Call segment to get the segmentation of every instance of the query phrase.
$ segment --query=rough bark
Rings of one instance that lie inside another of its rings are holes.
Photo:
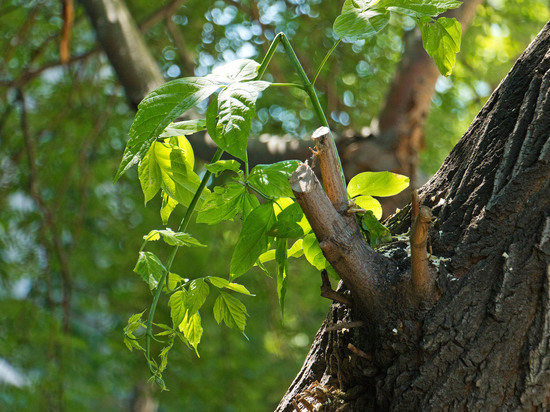
[[[383,324],[371,324],[361,328],[326,331],[326,323],[350,322],[356,315],[340,304],[334,304],[325,323],[320,329],[304,366],[278,407],[277,411],[306,410],[306,403],[322,410],[362,411],[369,410],[548,410],[550,405],[550,23],[520,58],[489,100],[438,172],[419,192],[424,205],[430,207],[436,221],[430,232],[433,253],[431,267],[437,270],[437,284],[440,296],[435,304],[409,310],[407,300],[398,300],[388,307],[388,320]],[[406,242],[401,239],[384,249],[403,266],[407,265]],[[395,233],[404,232],[410,225],[410,207],[390,220]]]
[[[130,103],[136,107],[146,94],[164,83],[164,78],[154,58],[149,50],[139,29],[126,6],[122,0],[79,0],[85,9],[96,32],[99,43],[105,52],[123,87]]]

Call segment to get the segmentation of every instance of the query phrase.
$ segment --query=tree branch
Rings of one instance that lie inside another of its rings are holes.
[[[411,276],[414,294],[420,299],[429,299],[433,294],[434,280],[429,271],[428,264],[427,246],[428,230],[432,220],[432,214],[431,209],[425,206],[419,206],[418,195],[416,189],[412,194],[411,217],[412,224],[410,236],[411,258]]]

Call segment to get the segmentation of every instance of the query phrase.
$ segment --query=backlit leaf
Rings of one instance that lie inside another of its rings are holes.
[[[134,272],[140,275],[143,280],[148,284],[151,290],[155,289],[158,285],[158,283],[162,277],[163,274],[166,269],[160,260],[157,256],[150,252],[140,252],[138,260],[134,268]]]
[[[253,80],[257,75],[257,71],[260,65],[260,64],[255,61],[248,59],[238,59],[217,67],[208,75],[206,77],[217,82],[228,83],[240,82],[248,80]]]
[[[343,5],[342,12],[336,19],[333,26],[333,30],[339,38],[354,41],[361,39],[366,39],[373,36],[383,29],[389,22],[389,12],[383,8],[379,9],[376,8],[378,0],[346,0]]]
[[[227,326],[231,328],[236,327],[243,332],[246,325],[246,316],[248,315],[245,306],[238,299],[220,290],[220,294],[214,304],[213,313],[214,311],[214,317],[219,325],[223,320]]]
[[[383,172],[363,172],[353,177],[348,184],[347,191],[349,196],[353,198],[360,195],[379,196],[383,197],[397,194],[409,186],[409,178],[405,176],[385,171]]]
[[[373,212],[374,216],[378,219],[382,219],[383,212],[382,207],[379,201],[370,196],[366,195],[362,195],[354,198],[353,200],[358,207],[365,210],[369,210]]]
[[[456,53],[460,52],[461,38],[461,25],[455,18],[446,18],[442,17],[434,21],[428,18],[421,19],[419,25],[422,36],[423,45],[426,51],[434,60],[441,74],[445,76],[450,75],[455,64],[456,60]]]

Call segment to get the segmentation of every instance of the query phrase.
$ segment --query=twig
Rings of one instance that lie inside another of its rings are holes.
[[[353,321],[349,322],[343,322],[335,324],[331,324],[325,328],[325,332],[332,331],[334,331],[344,329],[349,329],[358,327],[362,327],[364,325],[364,321]]]
[[[420,206],[418,200],[418,193],[414,191],[412,197],[412,210],[410,239],[411,253],[411,276],[414,293],[420,298],[425,298],[431,295],[433,291],[433,285],[434,283],[429,271],[428,266],[429,258],[428,260],[427,246],[428,230],[432,220],[432,214],[431,209],[425,206]]]
[[[322,280],[321,291],[321,296],[334,301],[342,303],[348,306],[352,306],[352,301],[346,297],[339,293],[333,290],[326,270],[322,270],[321,273]]]
[[[355,346],[351,343],[348,343],[348,344],[347,348],[351,351],[358,356],[371,361],[372,357],[370,354],[368,354]]]
[[[317,156],[319,160],[322,177],[326,192],[334,207],[339,212],[343,212],[348,209],[349,203],[345,185],[342,178],[340,162],[332,136],[328,127],[320,127],[313,133],[312,138],[315,143]]]

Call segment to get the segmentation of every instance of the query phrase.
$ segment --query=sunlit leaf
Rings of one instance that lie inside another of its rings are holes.
[[[304,228],[309,226],[301,208],[298,203],[292,203],[276,216],[276,220],[270,229],[268,233],[271,236],[282,238],[298,238],[302,236],[306,233]],[[276,204],[273,208],[277,209]]]
[[[240,163],[235,160],[220,160],[212,164],[205,165],[206,169],[217,177],[221,173],[224,171],[232,171],[236,173],[240,172]]]
[[[134,272],[140,275],[143,280],[148,284],[151,290],[155,289],[158,285],[158,283],[162,277],[163,274],[166,269],[160,260],[157,256],[150,252],[140,252],[138,260],[134,268]]]
[[[242,160],[247,160],[246,149],[251,127],[251,122],[255,114],[255,104],[260,92],[269,86],[269,82],[259,81],[252,81],[244,83],[232,83],[220,92],[216,99],[211,102],[207,115],[207,129],[210,136],[219,147],[234,156]]]
[[[382,0],[377,7],[385,7],[390,11],[402,14],[415,18],[436,16],[444,12],[449,9],[454,9],[461,6],[463,2],[452,0]]]
[[[244,304],[236,298],[220,290],[220,294],[216,300],[213,309],[214,317],[219,325],[223,320],[227,326],[231,328],[236,327],[243,332],[246,325],[246,316],[248,315]]]
[[[182,121],[169,124],[159,136],[159,138],[164,138],[190,135],[206,129],[206,119],[194,119],[192,120]]]
[[[389,22],[389,12],[383,8],[377,9],[378,0],[346,0],[343,5],[342,12],[336,19],[333,26],[333,30],[339,38],[354,41],[361,39],[366,39],[375,35],[385,27]]]
[[[219,87],[218,83],[206,78],[191,78],[178,79],[168,82],[147,95],[139,105],[137,113],[129,133],[130,138],[128,142],[118,171],[115,177],[115,181],[133,165],[140,162],[148,151],[150,146],[153,142],[173,120],[215,92]]]
[[[287,239],[277,239],[276,246],[276,259],[278,271],[277,278],[277,293],[280,307],[281,311],[281,315],[284,319],[284,304],[286,293],[287,288],[288,266],[287,243]]]
[[[206,278],[212,285],[218,288],[226,288],[237,292],[243,294],[250,296],[256,296],[251,294],[248,290],[244,285],[232,282],[226,279],[212,276]]]
[[[201,323],[201,318],[199,313],[197,312],[191,315],[188,315],[192,312],[188,312],[187,314],[179,325],[179,330],[183,333],[185,337],[194,349],[198,357],[200,357],[197,349],[202,337],[203,333],[203,329]]]
[[[442,17],[434,21],[428,18],[421,19],[419,25],[422,36],[423,45],[426,51],[434,60],[441,74],[445,76],[450,75],[456,62],[456,53],[460,52],[461,38],[461,25],[455,18],[446,18]]]
[[[360,195],[379,196],[383,197],[388,196],[392,196],[399,193],[409,186],[409,178],[405,176],[385,171],[383,172],[363,172],[353,177],[348,184],[347,191],[349,196],[353,198]]]
[[[383,212],[382,207],[379,201],[370,196],[366,195],[362,195],[354,198],[353,200],[358,207],[365,210],[369,210],[373,212],[374,216],[378,219],[382,219]]]
[[[223,83],[229,83],[240,82],[248,80],[253,80],[257,75],[257,71],[260,65],[260,64],[255,61],[248,59],[238,59],[217,67],[212,71],[213,72],[205,77]]]

